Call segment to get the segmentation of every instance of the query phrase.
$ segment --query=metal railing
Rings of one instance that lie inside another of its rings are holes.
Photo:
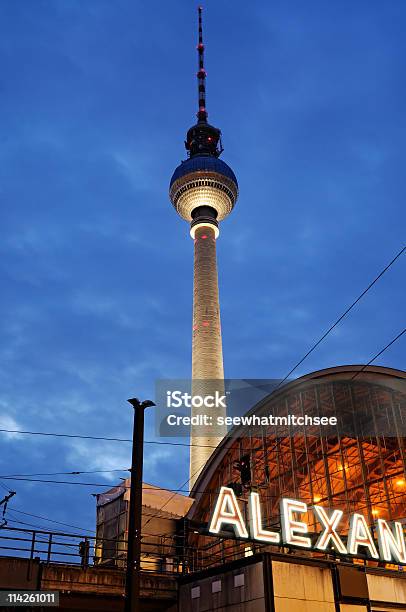
[[[32,561],[37,559],[43,563],[78,565],[84,568],[91,567],[109,568],[121,570],[125,569],[126,553],[126,540],[109,539],[86,535],[36,529],[30,529],[11,527],[7,526],[0,529],[0,557],[9,556],[27,558]],[[158,540],[153,543],[142,541],[141,566],[142,571],[166,574],[180,574],[196,571],[202,567],[197,551],[184,545],[183,538],[174,543],[173,536],[159,536]],[[111,558],[103,558],[102,553],[104,545],[113,551]]]

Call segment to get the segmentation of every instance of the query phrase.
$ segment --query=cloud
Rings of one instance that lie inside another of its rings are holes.
[[[69,447],[66,452],[66,464],[72,466],[72,471],[78,470],[83,471],[90,470],[126,470],[130,466],[131,460],[131,446],[129,443],[111,442],[106,442],[90,440],[74,440],[69,442]],[[128,473],[124,471],[122,474],[114,472],[109,472],[92,475],[92,478],[96,481],[100,478],[111,482],[118,481],[120,476],[128,477]]]
[[[6,413],[4,404],[0,402],[0,429],[21,430],[22,428],[19,424],[11,415]],[[22,441],[22,436],[18,434],[9,432],[0,432],[1,437],[5,440],[18,440]]]
[[[75,440],[70,442],[66,454],[67,465],[71,465],[73,470],[77,469],[84,470],[116,470],[129,469],[131,462],[131,444],[122,442],[108,442]],[[161,480],[162,466],[172,464],[176,474],[177,451],[170,447],[161,447],[146,444],[144,451],[144,480],[156,482]],[[95,475],[91,478],[101,478],[111,482],[118,482],[120,477],[129,477],[127,472],[119,473],[113,471]],[[169,468],[168,473],[172,472]]]

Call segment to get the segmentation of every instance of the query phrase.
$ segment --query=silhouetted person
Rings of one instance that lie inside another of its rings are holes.
[[[84,568],[88,566],[89,564],[89,550],[90,548],[89,541],[85,539],[79,543],[79,555],[81,558],[81,566]]]

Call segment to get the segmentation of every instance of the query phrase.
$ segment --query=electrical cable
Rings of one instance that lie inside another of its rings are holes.
[[[10,523],[14,523],[23,525],[36,528],[37,529],[43,530],[45,531],[46,530],[46,526],[35,524],[28,522],[19,520],[18,517],[13,518],[8,518],[8,522]],[[9,514],[13,517],[14,515],[13,511],[9,511]],[[56,532],[52,532],[58,534],[62,534],[62,532]],[[45,542],[47,541],[45,540],[41,540]]]
[[[112,469],[106,470],[108,469],[92,470],[88,471],[84,470],[78,471],[52,472],[54,473],[40,473],[18,474],[14,474],[0,475],[0,479],[3,478],[25,477],[42,476],[70,475],[92,474],[95,473],[104,473],[123,472],[130,471],[130,468],[123,468],[121,469]]]
[[[176,496],[176,494],[182,492],[187,493],[189,489],[171,489],[156,487],[152,489],[149,487],[143,487],[143,490],[151,491],[152,490],[164,491],[173,493],[173,495],[166,501],[164,505]],[[75,483],[63,481],[41,481],[40,482],[55,484],[67,484],[85,486],[100,486],[104,487],[108,485],[97,483]],[[17,510],[13,507],[13,512],[18,512],[41,519],[79,529],[84,529],[84,528],[64,523],[29,513]],[[205,495],[214,494],[218,494],[218,489],[208,489],[204,490],[198,490],[194,493],[201,493]],[[274,494],[276,495],[269,494],[265,495],[261,494],[261,499],[266,500],[280,499],[280,494]],[[403,474],[403,470],[390,475],[388,477],[395,477]],[[400,495],[392,495],[389,497],[394,499]],[[340,470],[330,475],[341,474]],[[131,488],[123,485],[122,489],[129,489]],[[359,467],[359,463],[350,467]],[[154,514],[149,516],[152,518],[158,516]],[[86,531],[90,531],[93,533],[95,532],[86,528]],[[157,510],[161,510],[163,506],[157,509]]]
[[[180,485],[180,489],[182,489],[182,487],[187,486],[191,479],[198,474],[202,470],[206,463],[206,461],[186,480],[186,481]],[[162,511],[165,506],[174,498],[177,493],[175,491],[172,496],[168,498],[164,504],[158,510],[158,512]],[[153,518],[159,518],[159,514],[154,514],[156,515],[152,515],[150,519],[143,525],[143,529],[152,519]]]
[[[382,354],[392,345],[406,332],[406,328],[405,328],[394,338],[382,349],[373,357],[369,360],[367,364],[363,365],[361,369],[355,373],[351,379],[352,380],[353,380],[373,362],[378,357]]]
[[[49,473],[40,473],[37,475],[74,475],[84,473],[98,473],[121,472],[130,471],[130,468],[120,468],[116,469],[109,469],[72,471]],[[71,438],[82,437],[71,434],[62,434],[50,432],[34,432],[18,430],[10,430],[0,429],[0,432],[7,432],[20,434],[55,436],[55,437],[66,436]],[[217,446],[201,445],[195,444],[191,445],[182,443],[176,443],[153,441],[145,441],[145,443],[179,446],[179,445],[187,447],[192,446],[202,448],[218,448]],[[253,451],[257,452],[264,448],[261,446],[244,446],[243,452]],[[237,450],[232,448],[232,444],[238,442],[238,438],[229,437],[228,440],[231,442],[229,450]],[[123,440],[107,438],[96,438],[99,439],[115,441],[126,441],[128,440]],[[273,450],[274,453],[279,454],[277,453],[283,454],[284,453],[277,450]],[[37,474],[28,474],[32,476]],[[336,456],[340,456],[338,452]],[[90,437],[91,440],[95,438]]]
[[[16,513],[22,514],[43,520],[49,522],[65,526],[84,531],[87,531],[91,533],[95,533],[95,531],[81,527],[75,525],[69,524],[46,517],[43,516],[30,513],[17,509],[13,506],[12,511],[13,513],[18,512]]]
[[[96,440],[118,442],[132,442],[132,439],[119,438],[100,436],[95,436],[75,434],[67,434],[52,432],[43,432],[24,430],[15,430],[0,428],[0,432],[9,433],[13,433],[29,435],[37,435],[44,436],[59,437]],[[144,440],[145,444],[165,445],[174,446],[208,448],[218,448],[214,445],[204,445],[184,443]]]
[[[120,487],[124,489],[130,489],[130,487],[123,484],[113,485],[110,483],[79,482],[60,480],[49,479],[49,480],[42,479],[21,477],[7,476],[0,476],[4,480],[20,481],[29,482],[38,482],[54,484],[63,484],[81,486],[103,487],[114,488]],[[144,486],[142,490],[151,491],[158,490],[163,491],[167,491],[174,492],[175,494],[181,491],[187,491],[184,489],[169,489],[164,487],[148,486]],[[193,476],[189,477],[192,478]]]
[[[11,492],[10,489],[7,488],[4,484],[0,482],[0,486],[9,493]]]
[[[389,263],[374,279],[367,287],[357,298],[344,312],[330,327],[310,349],[296,364],[278,384],[275,390],[279,388],[291,375],[320,344],[346,316],[362,298],[375,284],[385,273],[403,253],[406,249],[404,246]]]

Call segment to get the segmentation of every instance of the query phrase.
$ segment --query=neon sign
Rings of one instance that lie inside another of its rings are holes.
[[[331,549],[341,555],[355,556],[363,554],[374,560],[380,560],[390,563],[406,564],[406,543],[402,524],[398,522],[389,522],[379,518],[375,523],[375,530],[377,537],[377,544],[374,539],[371,530],[362,514],[355,513],[350,516],[350,527],[346,544],[339,533],[339,527],[343,517],[343,511],[336,509],[332,511],[317,505],[309,506],[305,503],[294,499],[282,498],[280,502],[280,516],[281,528],[280,532],[266,530],[263,525],[259,493],[250,492],[248,503],[249,523],[247,527],[235,494],[231,488],[223,486],[220,490],[209,526],[209,533],[216,535],[221,533],[224,528],[232,528],[237,538],[275,545],[284,545],[325,552]],[[307,523],[301,520],[310,510],[321,527],[321,532],[314,543]]]

